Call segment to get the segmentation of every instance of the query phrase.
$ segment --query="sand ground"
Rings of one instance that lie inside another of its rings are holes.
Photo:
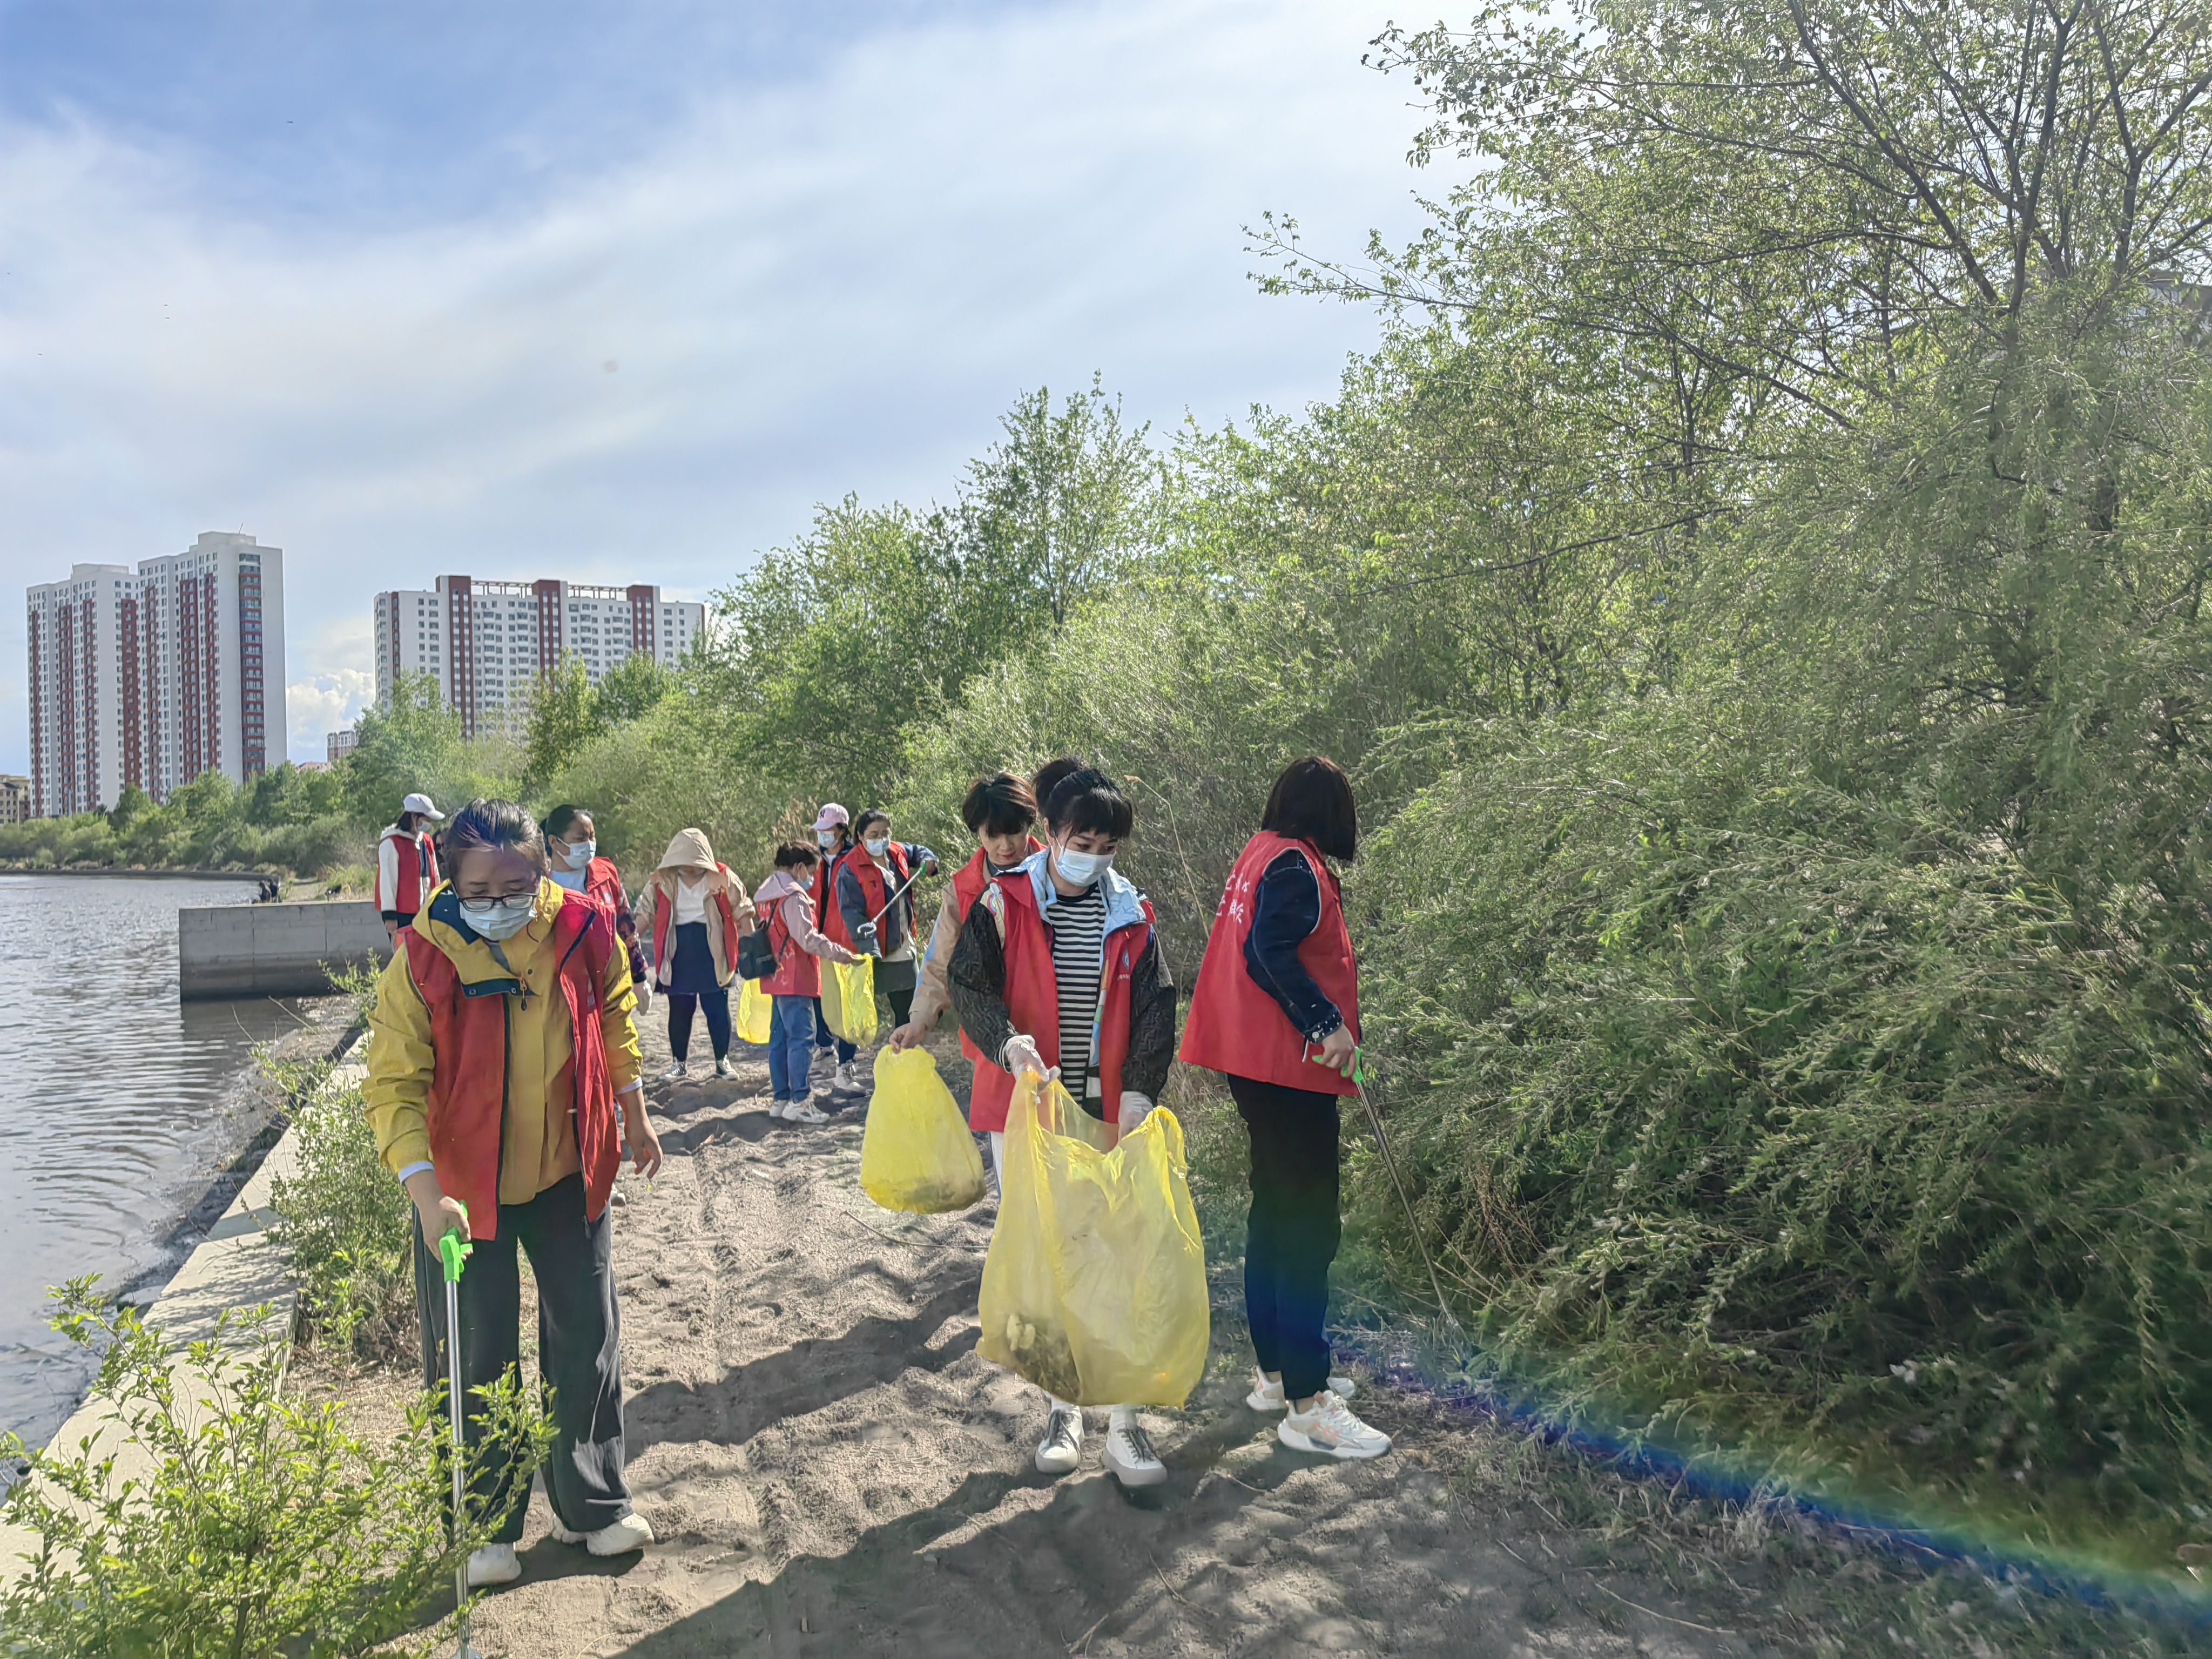
[[[1372,1463],[1334,1463],[1291,1452],[1243,1399],[1249,1385],[1234,1239],[1213,1241],[1214,1364],[1186,1409],[1147,1415],[1171,1479],[1149,1493],[1127,1494],[1101,1467],[1105,1414],[1091,1413],[1082,1470],[1056,1481],[1033,1470],[1042,1397],[976,1354],[975,1306],[995,1198],[963,1214],[923,1218],[881,1212],[857,1188],[862,1106],[818,1128],[769,1120],[765,1065],[740,1046],[738,1078],[651,1088],[668,1164],[651,1186],[626,1176],[617,1224],[631,1481],[659,1540],[641,1556],[603,1562],[549,1538],[544,1496],[532,1497],[520,1582],[485,1599],[475,1644],[486,1655],[671,1659],[710,1655],[950,1656],[1268,1654],[1511,1656],[1744,1655],[1802,1650],[1779,1633],[1740,1634],[1744,1608],[1685,1604],[1658,1582],[1585,1558],[1539,1501],[1468,1490],[1474,1439],[1500,1430],[1452,1419],[1421,1400],[1370,1387],[1359,1407],[1397,1439],[1394,1454]],[[335,1389],[374,1414],[395,1411],[410,1378],[321,1376],[310,1355],[301,1371],[309,1389]],[[653,1070],[666,1060],[659,1005],[645,1024]],[[968,1069],[946,1049],[939,1065],[957,1091]]]

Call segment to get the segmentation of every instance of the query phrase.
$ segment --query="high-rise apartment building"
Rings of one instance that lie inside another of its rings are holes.
[[[282,551],[240,533],[206,532],[185,553],[143,561],[135,571],[122,564],[77,564],[66,580],[31,587],[27,595],[33,811],[43,817],[113,806],[126,786],[136,783],[157,799],[210,771],[243,783],[282,758],[285,727]]]
[[[642,653],[671,667],[706,631],[705,607],[702,604],[664,600],[657,586],[606,586],[549,580],[518,583],[448,575],[437,577],[434,591],[402,590],[378,593],[374,604],[378,700],[386,702],[402,674],[431,674],[470,734],[502,717],[531,682],[568,656],[580,658],[592,683],[635,653]]]

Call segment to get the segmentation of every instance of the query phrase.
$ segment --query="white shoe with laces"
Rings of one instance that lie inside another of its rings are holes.
[[[1289,1402],[1281,1381],[1269,1381],[1264,1372],[1255,1372],[1255,1385],[1246,1399],[1248,1407],[1257,1412],[1281,1412],[1287,1410]],[[1326,1381],[1326,1389],[1341,1401],[1348,1401],[1355,1396],[1357,1385],[1352,1380],[1332,1376]]]
[[[1133,1417],[1121,1420],[1118,1416],[1109,1430],[1104,1455],[1105,1466],[1126,1488],[1149,1487],[1164,1483],[1169,1474],[1152,1447],[1146,1431]]]
[[[1080,1412],[1077,1409],[1055,1407],[1050,1413],[1045,1432],[1036,1451],[1035,1465],[1041,1473],[1057,1476],[1073,1472],[1079,1465],[1083,1428]]]
[[[842,1092],[857,1092],[864,1086],[858,1078],[854,1063],[848,1062],[837,1066],[832,1085],[835,1091]]]
[[[514,1543],[492,1543],[471,1551],[467,1563],[466,1581],[471,1589],[484,1588],[511,1583],[521,1577],[523,1570]]]
[[[782,1115],[786,1121],[796,1122],[817,1125],[829,1121],[829,1115],[813,1105],[810,1101],[795,1101],[785,1103]]]
[[[683,1060],[676,1060],[658,1074],[657,1080],[665,1083],[685,1080],[689,1078],[688,1063]]]
[[[594,1557],[609,1557],[635,1552],[655,1541],[652,1528],[642,1516],[633,1511],[630,1515],[587,1534],[567,1528],[556,1517],[551,1524],[551,1535],[560,1542],[571,1545],[582,1543]]]
[[[1336,1395],[1326,1390],[1316,1398],[1312,1410],[1303,1413],[1293,1410],[1278,1427],[1278,1439],[1292,1449],[1347,1459],[1365,1459],[1381,1456],[1391,1449],[1390,1437],[1356,1418]]]
[[[726,1054],[717,1058],[714,1066],[714,1075],[720,1079],[726,1079],[734,1078],[737,1074],[735,1066],[731,1060]]]

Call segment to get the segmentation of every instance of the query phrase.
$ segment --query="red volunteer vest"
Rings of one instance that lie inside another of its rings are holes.
[[[653,943],[653,975],[657,984],[659,965],[670,959],[668,941],[672,921],[672,892],[669,887],[655,884]],[[717,891],[710,896],[711,907],[720,914],[725,945],[723,961],[728,975],[734,977],[739,944],[738,921],[726,891]],[[717,865],[724,877],[734,878],[726,866]],[[726,984],[730,981],[726,976],[720,982]]]
[[[981,847],[953,876],[951,884],[956,923],[963,927],[975,901],[991,880],[988,860]],[[958,1033],[962,1054],[971,1060],[981,1060],[982,1054],[963,1029]],[[1043,845],[1032,836],[1028,838],[1028,849],[1031,854],[1043,849]]]
[[[852,938],[845,925],[836,895],[838,872],[855,848],[848,846],[822,865],[815,893],[818,931],[836,942],[849,949],[854,948]]]
[[[876,918],[889,902],[890,894],[907,884],[911,872],[902,845],[892,840],[886,853],[896,878],[887,885],[884,873],[863,848],[846,860],[862,892],[866,915]],[[913,902],[911,888],[901,902],[907,908],[907,935],[912,936]],[[878,920],[879,941],[884,930]]]
[[[1213,922],[1187,1019],[1179,1057],[1187,1064],[1299,1090],[1347,1096],[1356,1093],[1356,1081],[1306,1058],[1311,1048],[1271,995],[1252,979],[1243,953],[1254,917],[1255,889],[1268,866],[1287,849],[1302,853],[1314,871],[1322,901],[1319,923],[1298,948],[1297,957],[1325,994],[1335,1004],[1356,1041],[1359,1031],[1356,964],[1342,911],[1338,883],[1312,844],[1264,831],[1251,839],[1234,866]]]
[[[466,986],[447,957],[428,937],[410,928],[403,932],[411,976],[430,1013],[434,1062],[427,1116],[431,1161],[442,1190],[465,1202],[474,1239],[496,1237],[502,1120],[506,1102],[507,1022],[504,979]],[[607,1208],[620,1158],[616,1103],[606,1052],[601,989],[615,940],[611,921],[598,902],[566,890],[550,945],[559,964],[558,983],[572,1023],[574,1128],[586,1192],[586,1219],[596,1220]]]
[[[1047,1066],[1059,1066],[1059,995],[1050,941],[1026,872],[994,879],[980,898],[999,919],[1006,977],[1006,1002],[1015,1030],[1031,1035]],[[1121,1070],[1128,1051],[1132,973],[1152,935],[1154,916],[1148,901],[1145,901],[1142,921],[1119,927],[1105,939],[1097,1060],[1109,1144],[1116,1138]],[[1004,1131],[1016,1079],[991,1058],[977,1057],[971,1091],[970,1125],[975,1131]]]
[[[778,965],[775,972],[759,982],[763,992],[771,996],[817,997],[820,994],[820,959],[802,949],[791,933],[783,913],[789,894],[770,904],[766,921],[771,950],[775,953]]]
[[[419,912],[440,882],[436,855],[430,836],[426,833],[410,834],[392,828],[386,832],[383,840],[397,843],[395,890],[380,896],[380,910],[391,910],[407,916]]]
[[[612,860],[602,856],[594,856],[586,866],[584,891],[586,896],[605,904],[612,914],[624,908],[624,897],[617,869]]]

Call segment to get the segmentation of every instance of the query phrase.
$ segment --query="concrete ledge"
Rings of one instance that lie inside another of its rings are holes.
[[[392,953],[381,919],[371,901],[336,901],[179,908],[179,923],[180,996],[187,1000],[325,994],[334,989],[328,969],[383,965]]]

